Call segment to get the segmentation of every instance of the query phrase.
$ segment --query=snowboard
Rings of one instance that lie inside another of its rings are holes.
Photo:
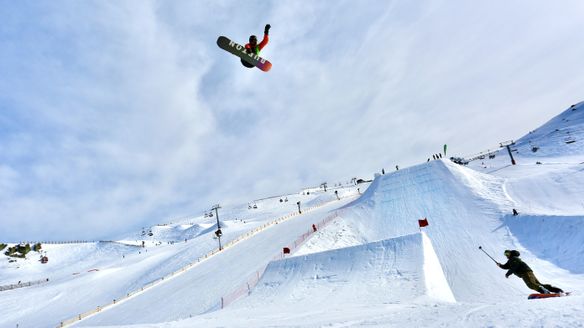
[[[538,299],[551,298],[558,297],[569,296],[570,294],[570,292],[566,292],[564,293],[556,293],[544,294],[538,293],[530,294],[528,297],[528,299]]]
[[[222,49],[240,58],[263,71],[267,72],[271,69],[272,65],[269,61],[255,54],[248,54],[245,47],[233,41],[228,38],[223,36],[219,36],[217,40],[217,45]]]

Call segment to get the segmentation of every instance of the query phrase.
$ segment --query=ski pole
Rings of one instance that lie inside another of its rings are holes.
[[[499,264],[499,262],[498,262],[485,251],[484,250],[481,245],[480,247],[479,245],[479,249],[485,253],[488,257],[492,259],[495,263]]]

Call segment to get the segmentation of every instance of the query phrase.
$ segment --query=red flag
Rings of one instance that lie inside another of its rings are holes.
[[[422,219],[424,220],[418,220],[419,226],[421,228],[429,225],[428,220],[427,222],[427,218]]]

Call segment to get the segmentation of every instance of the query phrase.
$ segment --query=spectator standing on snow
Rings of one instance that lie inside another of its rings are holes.
[[[558,293],[562,293],[563,290],[548,284],[541,284],[538,280],[529,266],[519,258],[520,254],[517,250],[505,250],[504,253],[508,260],[505,264],[497,263],[498,266],[502,269],[508,270],[505,275],[507,279],[512,273],[521,278],[522,278],[527,287],[536,291],[542,294]]]

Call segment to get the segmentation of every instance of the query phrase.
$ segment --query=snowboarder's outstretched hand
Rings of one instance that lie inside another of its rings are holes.
[[[502,266],[502,264],[498,262],[496,262],[497,266],[500,267]]]
[[[268,35],[269,34],[269,30],[271,27],[271,25],[270,24],[266,24],[264,31],[264,34]]]

